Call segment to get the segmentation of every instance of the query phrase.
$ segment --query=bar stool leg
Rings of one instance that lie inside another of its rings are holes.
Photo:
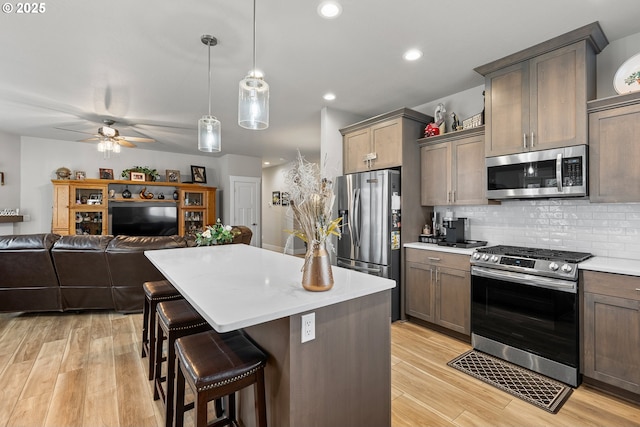
[[[173,405],[174,405],[174,427],[183,427],[184,421],[184,414],[185,410],[184,406],[185,390],[186,387],[185,382],[185,378],[181,368],[180,367],[179,359],[176,358],[175,368],[176,376],[175,393]]]
[[[264,369],[260,369],[256,374],[257,379],[254,386],[255,394],[256,420],[256,425],[259,427],[267,427],[266,406],[265,386],[264,373]]]
[[[141,357],[143,358],[147,356],[147,351],[145,347],[149,345],[149,301],[145,297],[143,308],[142,340]],[[150,346],[149,349],[150,351]],[[153,378],[148,378],[151,379]]]

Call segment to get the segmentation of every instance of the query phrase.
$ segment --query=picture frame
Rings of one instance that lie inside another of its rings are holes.
[[[84,171],[75,171],[74,173],[76,181],[77,180],[82,180],[86,179],[86,172]]]
[[[283,206],[289,206],[290,202],[290,193],[288,192],[282,192],[280,198],[282,207]]]
[[[207,182],[206,175],[206,167],[202,166],[191,165],[191,172],[192,182],[195,183],[203,183],[203,184]]]
[[[168,170],[168,168],[165,172],[166,180],[167,182],[171,182],[180,183],[180,171],[178,170]]]
[[[280,191],[273,191],[272,194],[272,205],[275,206],[279,206],[281,203],[281,195]]]
[[[145,181],[145,175],[144,173],[136,172],[132,172],[131,171],[130,176],[131,181]]]
[[[106,179],[113,180],[114,178],[113,169],[101,168],[99,169],[100,175],[100,179]]]

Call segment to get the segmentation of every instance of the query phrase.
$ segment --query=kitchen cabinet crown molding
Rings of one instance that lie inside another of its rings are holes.
[[[437,144],[467,137],[478,136],[484,136],[485,132],[485,125],[476,127],[462,130],[425,138],[421,138],[416,141],[419,147]]]
[[[423,123],[429,123],[433,121],[433,117],[405,107],[373,117],[348,126],[339,130],[343,136],[347,133],[367,127],[379,122],[389,119],[401,117]]]
[[[600,53],[609,43],[609,42],[598,21],[592,23],[533,46],[502,58],[478,67],[473,70],[484,76],[491,73],[517,63],[526,61],[541,55],[584,40],[591,46],[595,54]]]
[[[588,113],[593,113],[595,112],[624,107],[640,103],[640,92],[633,92],[627,94],[611,96],[590,101],[587,104],[587,109]]]

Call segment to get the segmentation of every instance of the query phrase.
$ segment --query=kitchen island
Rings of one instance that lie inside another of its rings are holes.
[[[144,252],[147,257],[218,332],[242,329],[270,355],[266,370],[267,417],[270,426],[322,426],[339,425],[362,426],[389,426],[391,418],[390,338],[391,290],[395,285],[393,281],[333,266],[334,286],[330,291],[317,293],[304,290],[300,284],[303,259],[245,245],[221,245],[173,250],[159,250]],[[245,389],[239,398],[244,425],[251,426],[254,422],[252,389]],[[315,339],[301,344],[301,315],[315,312]]]

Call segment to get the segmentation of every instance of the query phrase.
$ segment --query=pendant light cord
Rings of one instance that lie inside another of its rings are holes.
[[[211,116],[211,54],[210,56],[211,48],[211,41],[209,40],[207,44],[208,44],[208,115]]]
[[[252,77],[256,78],[256,0],[253,0],[253,62]]]

